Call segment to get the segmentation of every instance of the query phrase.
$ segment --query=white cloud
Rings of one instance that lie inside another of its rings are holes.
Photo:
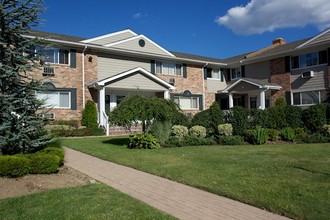
[[[230,29],[237,34],[249,35],[258,33],[260,34],[268,31],[272,32],[277,29],[281,28],[298,27],[302,27],[306,25],[314,25],[321,31],[330,26],[330,0],[252,0],[245,6],[240,6],[234,7],[228,10],[226,15],[217,18],[216,21],[219,25],[222,25]]]
[[[137,14],[136,12],[133,16],[133,19],[140,19],[148,16],[146,15],[148,14],[144,14],[139,12]]]

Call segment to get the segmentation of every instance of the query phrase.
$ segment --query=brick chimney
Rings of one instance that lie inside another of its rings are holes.
[[[286,43],[285,39],[281,38],[277,38],[273,40],[272,45],[281,45],[286,44]]]

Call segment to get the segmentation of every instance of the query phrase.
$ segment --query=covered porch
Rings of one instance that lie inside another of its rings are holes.
[[[218,91],[218,101],[220,105],[223,110],[227,110],[235,106],[241,106],[247,108],[264,109],[271,106],[271,97],[272,91],[276,91],[281,89],[282,87],[276,84],[268,83],[262,80],[258,80],[243,78],[237,80],[223,90]]]
[[[94,81],[89,84],[89,88],[96,88],[98,92],[98,122],[99,126],[104,128],[106,132],[106,135],[109,135],[111,131],[109,131],[109,119],[106,113],[108,111],[112,111],[120,102],[124,98],[128,95],[137,93],[144,96],[151,97],[157,97],[166,99],[170,99],[170,91],[175,89],[175,87],[163,80],[157,77],[148,71],[140,67],[133,69],[96,81]]]

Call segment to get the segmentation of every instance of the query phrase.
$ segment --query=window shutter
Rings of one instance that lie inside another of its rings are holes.
[[[290,92],[285,92],[285,97],[287,104],[287,105],[291,105],[291,92],[289,91]]]
[[[245,66],[243,66],[245,65],[241,66],[241,70],[242,78],[245,78]]]
[[[156,70],[155,72],[156,65],[155,67],[155,60],[151,60],[151,73],[154,74],[155,74]]]
[[[228,82],[231,81],[231,69],[227,69],[226,72],[227,70],[227,80]]]
[[[204,78],[205,81],[207,78],[207,68],[203,68]]]
[[[70,89],[71,95],[71,109],[73,110],[77,110],[77,89]]]
[[[290,71],[290,56],[286,56],[285,59],[285,73],[291,72]]]
[[[72,49],[70,51],[70,67],[72,68],[76,68],[76,50]]]
[[[199,97],[199,109],[202,110],[203,110],[203,97],[201,94]]]
[[[330,66],[330,48],[328,48],[327,53],[328,62],[328,66]]]
[[[187,78],[187,68],[186,64],[183,64],[183,78]]]
[[[221,82],[224,82],[224,78],[223,71],[225,70],[221,69],[220,70],[220,78]]]

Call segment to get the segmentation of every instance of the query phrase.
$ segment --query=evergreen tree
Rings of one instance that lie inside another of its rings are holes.
[[[41,148],[50,141],[46,135],[42,132],[40,120],[38,118],[36,112],[40,107],[42,103],[36,99],[35,92],[41,89],[40,83],[28,77],[26,73],[33,70],[37,65],[38,56],[28,53],[31,49],[38,44],[38,39],[33,39],[26,37],[30,29],[39,24],[38,16],[43,10],[42,6],[43,0],[0,0],[1,3],[0,8],[0,68],[0,149],[3,154],[11,154],[35,152]]]

